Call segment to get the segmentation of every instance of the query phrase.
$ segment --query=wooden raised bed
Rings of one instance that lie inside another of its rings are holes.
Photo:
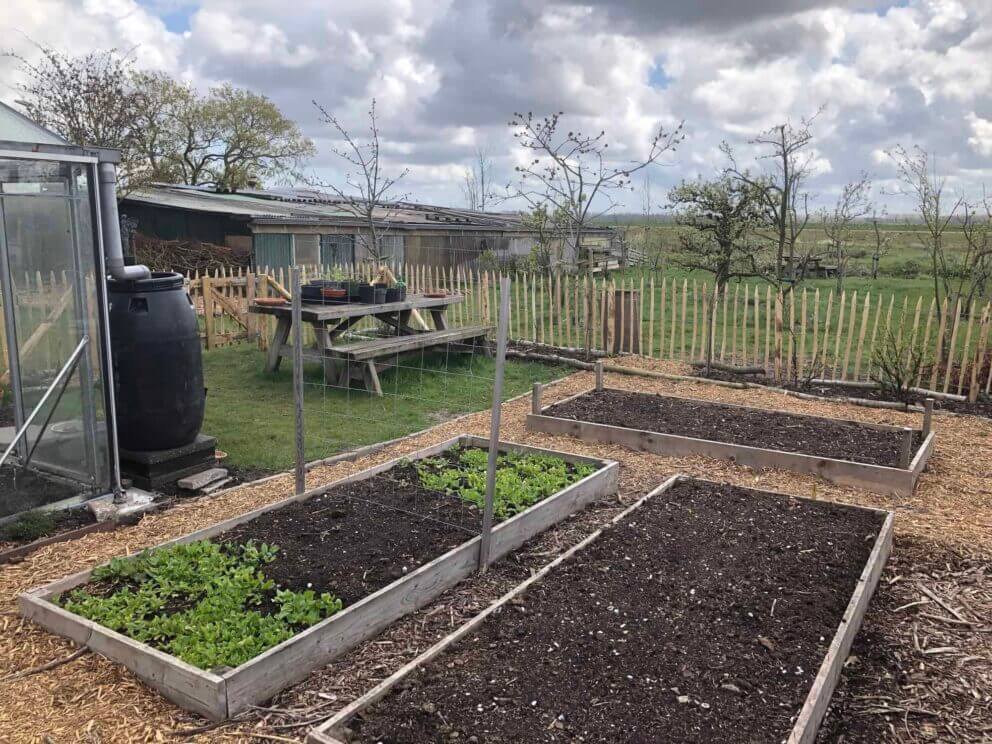
[[[400,617],[423,606],[477,570],[480,539],[478,535],[236,668],[220,673],[199,669],[170,655],[63,609],[50,600],[89,581],[92,568],[20,595],[20,614],[55,632],[120,663],[176,704],[214,720],[223,720],[265,700],[356,645],[372,637]],[[560,520],[618,489],[618,463],[507,442],[500,442],[499,451],[553,455],[575,464],[593,464],[597,471],[494,527],[491,542],[491,560],[499,559]],[[488,439],[463,435],[245,514],[164,543],[152,549],[211,538],[279,508],[322,495],[341,485],[367,479],[406,461],[432,457],[456,446],[488,448]]]
[[[649,501],[684,481],[721,487],[723,485],[676,474],[617,516],[605,527],[595,532],[557,558],[412,661],[309,733],[306,744],[346,744],[367,739],[354,736],[350,727],[358,720],[373,721],[376,715],[375,704],[402,690],[417,690],[417,679],[424,679],[429,685],[434,676],[424,669],[447,651],[456,652],[458,642],[480,633],[485,622],[500,623],[495,615],[512,603],[527,606],[522,595],[567,561],[582,560],[582,553],[611,529],[631,518]],[[845,509],[881,515],[881,522],[863,569],[859,575],[836,630],[788,734],[787,744],[813,744],[830,700],[891,550],[894,516],[890,511],[844,505]],[[792,502],[825,503],[779,493],[763,492]],[[666,681],[658,691],[659,695],[672,695]],[[581,684],[577,681],[574,693],[581,696]],[[620,667],[614,674],[622,678],[626,671]],[[508,700],[521,692],[507,690]],[[604,645],[602,654],[609,654],[611,646]],[[659,654],[664,639],[658,638]],[[637,735],[637,731],[627,731],[627,735]],[[500,731],[492,731],[497,739]]]
[[[729,460],[753,468],[776,468],[817,475],[837,484],[854,486],[882,494],[904,496],[911,495],[934,449],[936,433],[924,430],[780,412],[815,427],[818,422],[849,425],[890,432],[902,432],[907,439],[918,438],[921,442],[915,453],[908,457],[908,467],[893,467],[773,449],[577,420],[550,415],[541,403],[540,388],[535,386],[532,410],[525,422],[529,430],[552,434],[574,436],[585,441],[624,445],[636,450],[671,456],[689,456],[696,455]],[[721,403],[720,406],[751,412],[763,410],[751,407]],[[561,405],[580,397],[595,392],[594,388],[569,397],[554,405]],[[685,399],[688,403],[710,402]]]

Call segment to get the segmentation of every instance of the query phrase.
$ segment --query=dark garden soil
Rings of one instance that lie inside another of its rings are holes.
[[[264,567],[264,573],[283,589],[327,591],[342,599],[346,607],[474,537],[481,528],[481,510],[459,498],[422,487],[413,464],[401,464],[371,478],[335,487],[331,492],[272,511],[215,538],[227,542],[261,541],[279,546],[276,559]],[[450,450],[438,456],[456,462],[457,450]]]
[[[882,520],[880,514],[822,502],[814,503],[728,486],[687,481],[653,499],[548,576],[352,723],[354,741],[390,744],[467,741],[495,744],[518,742],[714,743],[784,741],[803,703],[865,565]]]
[[[275,560],[264,567],[264,573],[282,588],[300,591],[310,588],[317,592],[329,592],[342,599],[346,607],[475,536],[481,523],[481,515],[475,507],[462,500],[421,487],[413,465],[402,465],[368,479],[336,487],[331,492],[269,512],[216,538],[220,541],[242,543],[251,540],[277,545],[279,550]]]
[[[901,434],[827,419],[816,420],[780,412],[742,408],[706,402],[658,395],[608,389],[600,392],[593,391],[566,402],[551,406],[546,415],[629,428],[825,457],[886,466],[897,466],[900,460]]]
[[[74,496],[79,493],[78,489],[64,482],[44,477],[31,470],[5,466],[0,469],[0,494],[3,494],[3,501],[8,514],[16,513],[38,507],[38,506]]]

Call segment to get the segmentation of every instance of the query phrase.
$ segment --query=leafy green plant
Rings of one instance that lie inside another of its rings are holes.
[[[56,520],[53,513],[34,510],[20,515],[17,519],[0,528],[4,539],[16,541],[33,541],[51,533],[56,528]]]
[[[145,552],[129,558],[118,558],[94,571],[91,585],[70,592],[62,604],[66,609],[143,642],[148,643],[200,668],[235,667],[342,609],[342,601],[328,593],[317,594],[310,589],[302,592],[280,589],[264,573],[264,566],[276,559],[278,546],[250,541],[241,545],[204,540]]]
[[[500,520],[509,518],[594,472],[595,468],[590,465],[573,465],[557,457],[542,455],[526,455],[518,453],[504,453],[497,456],[494,502],[494,517]],[[452,458],[438,457],[418,461],[415,465],[421,485],[429,489],[457,496],[481,509],[484,505],[488,452],[478,448],[463,448],[452,452]]]

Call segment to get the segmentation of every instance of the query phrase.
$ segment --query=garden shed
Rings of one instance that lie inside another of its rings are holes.
[[[199,243],[251,250],[251,262],[256,269],[286,269],[295,264],[303,265],[351,263],[368,258],[365,240],[369,227],[353,206],[338,198],[307,189],[255,189],[232,192],[201,186],[154,184],[127,193],[120,208],[140,236],[157,240]],[[384,205],[376,210],[380,257],[397,265],[405,263],[444,268],[473,266],[484,254],[504,263],[529,256],[541,237],[520,213],[476,211],[453,207],[403,202]],[[588,247],[609,254],[614,250],[612,229],[592,226],[583,236],[583,251]],[[574,256],[564,254],[552,262],[574,266]]]
[[[74,146],[8,107],[0,103],[0,521],[28,509],[66,505],[119,490],[113,409],[113,399],[100,198],[100,176],[114,172],[115,152]]]

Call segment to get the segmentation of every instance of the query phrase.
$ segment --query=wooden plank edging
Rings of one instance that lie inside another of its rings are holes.
[[[894,527],[894,515],[889,511],[875,541],[874,546],[845,611],[842,619],[789,737],[787,744],[813,744],[855,638],[859,630],[872,597],[879,583],[882,571],[891,552]]]
[[[24,593],[18,598],[22,616],[128,667],[135,675],[177,704],[214,720],[223,720],[259,703],[375,634],[404,615],[433,601],[438,595],[477,571],[480,536],[476,536],[379,590],[234,669],[218,674],[198,669],[174,657],[72,613],[50,601],[55,596],[88,582],[94,569],[88,569]],[[492,559],[498,559],[548,527],[618,488],[618,462],[509,442],[499,442],[499,450],[554,455],[574,464],[593,464],[597,471],[494,527]],[[488,439],[463,433],[445,441],[393,459],[299,495],[295,495],[154,546],[150,550],[211,538],[268,512],[321,495],[339,486],[371,477],[406,461],[431,457],[458,445],[489,447]]]
[[[847,509],[878,512],[886,516],[833,639],[788,738],[787,744],[812,744],[826,711],[854,639],[859,629],[892,547],[894,514],[887,510],[848,504],[838,504]],[[721,485],[721,483],[676,473],[597,530],[547,564],[535,574],[510,590],[475,616],[364,694],[340,710],[332,717],[309,732],[305,744],[348,744],[347,726],[353,718],[387,695],[417,669],[431,661],[481,625],[484,621],[564,562],[570,559],[600,537],[604,532],[625,519],[650,499],[683,481],[688,480]],[[778,492],[741,487],[781,497],[816,503],[836,503]]]
[[[740,465],[756,468],[777,468],[815,475],[835,483],[854,486],[886,495],[908,496],[914,492],[916,484],[934,449],[936,435],[932,431],[916,452],[909,469],[864,463],[806,454],[603,424],[547,415],[548,406],[539,414],[527,414],[526,423],[527,430],[559,435],[570,435],[586,441],[623,445],[633,449],[668,456],[703,456],[732,461]],[[858,422],[804,415],[799,416],[806,419],[863,425]],[[904,428],[868,424],[868,428],[900,431]],[[594,392],[590,390],[567,399]]]
[[[344,740],[336,737],[344,735],[341,729],[357,714],[382,698],[420,666],[429,662],[442,653],[449,647],[481,625],[488,617],[498,611],[514,598],[545,577],[551,570],[572,557],[601,536],[605,530],[621,521],[655,495],[669,489],[683,477],[677,473],[617,515],[605,526],[595,531],[544,566],[536,573],[513,588],[472,618],[402,667],[382,682],[343,708],[331,718],[309,732],[305,744],[348,744]]]

